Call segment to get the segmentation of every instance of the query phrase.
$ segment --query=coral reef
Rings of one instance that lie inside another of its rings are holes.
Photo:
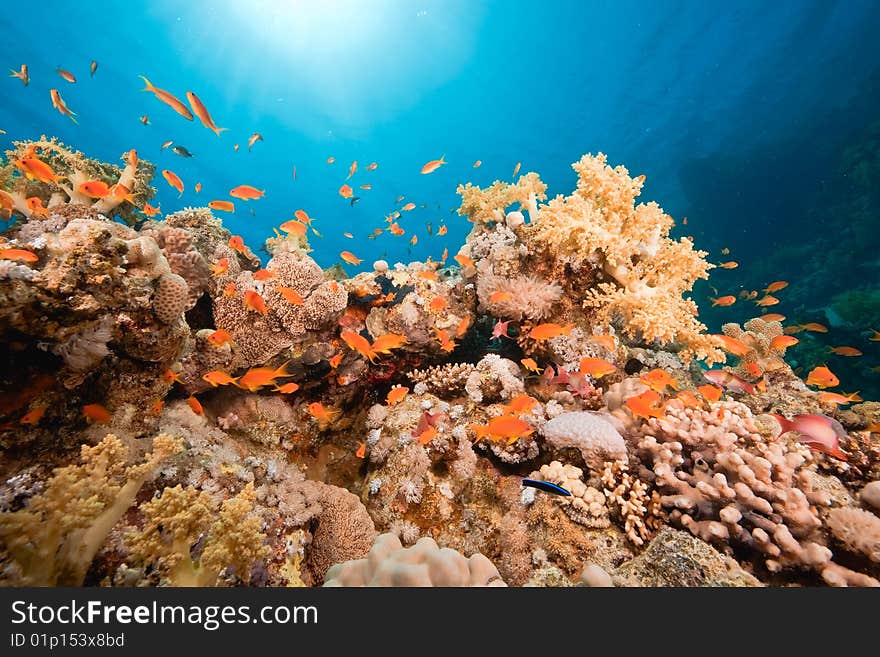
[[[206,208],[187,208],[146,221],[135,212],[151,198],[152,166],[127,153],[123,167],[91,161],[53,140],[16,143],[0,173],[3,207],[11,219],[0,248],[0,344],[8,355],[0,369],[0,583],[6,585],[241,586],[638,586],[879,585],[880,404],[843,404],[806,386],[786,351],[783,325],[758,318],[707,335],[689,293],[712,267],[688,238],[672,239],[673,220],[655,203],[637,204],[645,178],[608,165],[604,155],[586,155],[573,166],[579,180],[573,194],[549,199],[536,172],[484,188],[462,184],[460,213],[471,221],[470,233],[453,261],[377,262],[351,277],[338,265],[322,270],[304,234],[277,232],[265,242],[266,263]],[[771,414],[810,415],[819,435],[783,432]],[[120,197],[89,199],[79,186],[90,179],[122,191]],[[703,363],[725,365],[707,374]]]

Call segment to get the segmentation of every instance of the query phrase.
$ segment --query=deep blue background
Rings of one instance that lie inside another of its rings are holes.
[[[586,152],[605,151],[611,163],[648,176],[642,199],[658,201],[673,217],[690,219],[675,234],[692,235],[717,263],[725,245],[741,269],[712,275],[721,294],[736,292],[751,263],[769,262],[786,242],[811,235],[818,249],[837,236],[824,233],[810,199],[836,175],[841,147],[877,118],[880,6],[876,1],[596,2],[343,0],[160,2],[53,2],[20,3],[0,14],[0,31],[6,44],[2,59],[10,69],[29,63],[32,81],[26,89],[14,78],[0,79],[0,143],[51,134],[94,157],[114,161],[127,148],[181,175],[187,188],[182,199],[157,176],[158,202],[164,212],[225,197],[232,187],[246,182],[268,191],[264,200],[237,203],[236,215],[222,215],[227,226],[255,248],[298,208],[307,209],[324,239],[310,238],[319,264],[331,266],[345,247],[364,259],[363,269],[378,257],[407,261],[456,251],[470,225],[449,211],[458,205],[457,183],[509,179],[516,163],[541,174],[553,194],[570,192],[576,178],[568,166]],[[183,99],[188,89],[197,92],[225,132],[219,139],[196,120],[189,123],[142,89],[139,73]],[[394,207],[399,194],[423,207],[403,215],[404,236],[363,240]],[[354,208],[336,193],[354,159],[361,168],[350,182],[362,199]],[[50,107],[48,88],[58,88],[80,122],[77,126]],[[422,164],[445,153],[449,164],[427,177],[419,174]],[[188,161],[158,146],[170,138],[196,155]],[[424,226],[449,222],[447,237],[429,236]],[[73,71],[80,80],[70,85],[53,72],[57,66]],[[724,317],[740,321],[754,314],[738,305]],[[245,142],[254,130],[265,137],[248,154]],[[94,79],[87,74],[92,58],[100,63]],[[703,286],[696,295],[702,307],[710,290]],[[828,276],[846,276],[846,262]],[[380,163],[376,172],[363,171],[371,160]],[[856,283],[878,288],[876,279]],[[147,113],[150,127],[137,121]],[[372,191],[356,189],[367,181]]]

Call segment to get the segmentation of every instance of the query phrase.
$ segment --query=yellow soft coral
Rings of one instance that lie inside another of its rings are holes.
[[[682,296],[691,289],[696,279],[707,278],[711,265],[705,260],[706,252],[694,250],[692,242],[685,238],[675,241],[668,236],[674,221],[655,203],[634,205],[645,177],[631,178],[623,165],[613,168],[607,165],[605,155],[600,153],[596,156],[586,155],[572,167],[578,174],[577,188],[571,196],[555,198],[540,208],[528,231],[527,244],[553,258],[570,264],[576,269],[586,266],[601,268],[608,280],[598,284],[587,292],[583,305],[594,310],[599,321],[607,324],[619,316],[623,332],[635,338],[666,343],[678,342],[682,347],[681,355],[687,360],[694,355],[712,362],[724,358],[705,333],[705,326],[696,319],[697,309],[695,302]]]
[[[475,223],[501,222],[504,218],[504,210],[515,203],[520,203],[520,209],[534,209],[536,201],[546,199],[546,191],[547,187],[536,173],[530,172],[520,177],[516,184],[508,184],[496,180],[489,188],[482,189],[469,183],[458,186],[456,191],[462,198],[462,204],[458,211],[459,215],[467,216],[469,220]]]
[[[129,532],[127,539],[130,557],[135,561],[157,567],[171,586],[215,586],[223,583],[222,577],[227,571],[246,581],[256,561],[268,555],[268,549],[264,544],[266,536],[260,532],[262,521],[253,512],[256,495],[252,484],[248,484],[238,495],[223,502],[218,512],[216,505],[208,494],[189,487],[166,488],[161,496],[141,506],[146,522],[141,530]],[[198,543],[200,547],[195,558],[192,554]]]
[[[95,447],[83,446],[81,452],[82,464],[58,468],[47,483],[44,491],[33,498],[24,510],[0,514],[0,541],[19,572],[17,584],[36,586],[67,585],[81,585],[89,565],[113,526],[134,502],[137,492],[161,462],[182,448],[180,441],[165,434],[158,435],[153,442],[153,451],[141,465],[129,466],[125,463],[129,451],[116,436],[109,434]]]

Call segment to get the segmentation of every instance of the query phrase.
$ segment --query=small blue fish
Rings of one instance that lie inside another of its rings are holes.
[[[563,496],[572,496],[569,491],[562,487],[552,483],[544,481],[527,479],[522,479],[522,485],[532,487],[546,492]]]

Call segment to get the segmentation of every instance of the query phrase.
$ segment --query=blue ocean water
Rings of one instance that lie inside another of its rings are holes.
[[[717,271],[694,291],[704,320],[716,331],[722,321],[742,321],[757,313],[751,304],[711,310],[707,297],[754,289],[781,278],[790,281],[790,295],[773,308],[800,322],[837,323],[838,337],[808,336],[816,348],[802,356],[804,367],[826,358],[829,345],[858,343],[866,357],[847,363],[847,388],[880,389],[880,348],[865,340],[873,312],[880,316],[880,264],[867,245],[878,236],[873,187],[880,159],[877,146],[880,4],[872,1],[605,2],[492,0],[230,0],[186,3],[158,0],[147,3],[46,1],[0,13],[5,67],[30,66],[31,85],[1,78],[0,145],[46,133],[96,158],[114,162],[126,149],[178,174],[187,186],[182,198],[157,175],[155,202],[165,212],[225,198],[234,186],[246,183],[267,191],[263,200],[236,203],[236,214],[222,214],[224,223],[255,249],[300,207],[308,212],[323,237],[310,236],[315,258],[324,268],[335,264],[344,248],[364,259],[363,269],[378,257],[405,262],[457,251],[470,225],[455,213],[457,183],[509,180],[516,164],[541,174],[553,194],[570,192],[576,178],[569,165],[586,152],[605,151],[611,163],[648,176],[642,199],[657,201],[680,222],[675,234],[692,235],[713,261],[737,260],[738,269]],[[196,92],[225,131],[219,138],[196,121],[188,122],[143,89],[139,74],[183,99],[187,90]],[[407,235],[365,240],[402,196],[418,206],[400,221]],[[856,289],[867,306],[864,326],[829,310],[835,296]],[[51,107],[48,89],[57,88],[77,117],[77,125]],[[353,206],[337,193],[355,159],[360,168],[349,182],[361,200]],[[448,164],[430,175],[420,175],[421,165],[444,154]],[[195,155],[189,160],[159,146],[170,139]],[[59,67],[75,73],[78,82],[70,85],[54,72]],[[868,184],[852,182],[847,166],[866,173]],[[248,152],[247,139],[255,131],[265,137]],[[88,74],[91,60],[99,62],[94,78]],[[435,235],[443,223],[449,234]]]

